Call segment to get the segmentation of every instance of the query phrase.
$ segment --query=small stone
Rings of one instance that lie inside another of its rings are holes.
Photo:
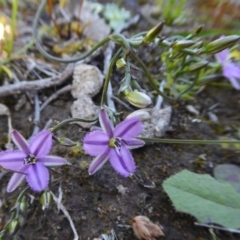
[[[86,64],[80,64],[75,67],[73,75],[72,91],[71,92],[73,97],[78,99],[83,98],[83,96],[93,97],[94,96],[99,92],[102,86],[104,77],[100,70],[95,66]]]

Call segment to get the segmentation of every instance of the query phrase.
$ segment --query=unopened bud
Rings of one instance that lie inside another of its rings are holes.
[[[225,49],[233,46],[240,38],[240,36],[236,35],[232,35],[230,36],[222,37],[216,40],[211,42],[207,45],[203,51],[205,52],[203,53],[208,53],[213,54],[217,53]]]
[[[63,137],[61,138],[62,137],[59,138],[55,136],[54,135],[54,139],[59,143],[64,146],[68,147],[72,147],[76,145],[78,143],[71,140],[68,138]]]
[[[202,31],[203,27],[202,25],[201,25],[197,27],[191,34],[186,37],[186,39],[191,39],[197,35]]]
[[[147,42],[145,43],[151,42],[159,35],[163,28],[164,24],[164,22],[162,22],[160,23],[148,31],[144,38],[144,42]]]
[[[8,224],[8,230],[11,235],[15,233],[17,231],[19,223],[18,220],[14,219]]]
[[[143,109],[137,110],[133,112],[126,117],[127,118],[137,117],[140,118],[141,121],[147,120],[151,118],[151,114],[150,116],[149,111],[151,111],[151,108],[146,108],[148,109]]]
[[[209,62],[207,61],[203,61],[205,60],[198,62],[190,65],[190,66],[185,68],[184,71],[185,72],[192,72],[197,71],[203,68],[208,65]]]
[[[40,201],[42,205],[42,210],[48,209],[51,201],[52,197],[51,193],[48,191],[43,191],[45,192],[41,195],[40,200]]]
[[[195,41],[191,40],[187,40],[186,39],[182,40],[179,40],[173,43],[172,46],[173,48],[178,49],[183,49],[191,46],[195,44]]]
[[[19,208],[22,213],[25,213],[27,209],[27,203],[25,195],[20,202],[19,204]]]
[[[126,91],[124,93],[128,102],[134,106],[140,108],[144,108],[151,104],[152,102],[151,98],[147,95],[144,93],[140,92],[136,90],[130,92]]]
[[[126,61],[122,58],[120,59],[118,59],[116,63],[116,67],[119,69],[125,67],[126,65]]]

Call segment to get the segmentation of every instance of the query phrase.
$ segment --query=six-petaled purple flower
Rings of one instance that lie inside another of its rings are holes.
[[[143,126],[138,117],[129,118],[125,120],[120,123],[114,128],[111,121],[110,121],[106,112],[104,109],[100,109],[99,121],[103,131],[94,131],[86,135],[84,139],[84,143],[83,147],[86,152],[90,155],[96,157],[90,165],[89,170],[89,174],[91,175],[98,171],[107,161],[109,159],[112,166],[118,173],[125,177],[127,177],[135,172],[136,166],[134,160],[129,149],[132,149],[140,147],[144,145],[144,142],[135,138],[139,135],[143,128]]]
[[[12,132],[12,138],[13,142],[17,145],[20,150],[8,150],[0,153],[0,164],[3,168],[14,171],[14,172],[9,182],[7,187],[7,191],[10,192],[14,191],[21,183],[25,177],[27,182],[32,189],[36,191],[42,191],[48,187],[49,179],[49,172],[46,166],[58,166],[68,164],[67,160],[61,157],[48,155],[51,149],[52,145],[52,134],[49,130],[44,130],[40,132],[31,138],[29,144],[25,139],[18,131],[14,130]]]
[[[239,66],[230,59],[230,57],[229,50],[227,49],[224,50],[216,54],[215,55],[216,58],[221,65],[222,66],[223,76],[229,79],[229,80],[235,89],[240,90],[240,66]]]

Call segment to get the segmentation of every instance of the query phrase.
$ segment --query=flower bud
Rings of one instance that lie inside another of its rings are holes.
[[[118,59],[116,63],[116,67],[119,69],[125,67],[126,65],[126,60],[125,62],[124,58],[120,58],[122,59]]]
[[[192,72],[197,71],[203,68],[208,65],[209,62],[204,60],[193,64],[192,64],[184,69],[184,72]]]
[[[158,237],[160,236],[164,236],[164,234],[159,226],[151,222],[147,217],[143,216],[138,216],[134,218],[133,217],[132,225],[134,232],[138,239],[150,239],[154,240]]]
[[[202,25],[201,25],[197,27],[191,34],[186,37],[186,39],[191,39],[197,35],[202,31],[203,27]]]
[[[173,43],[172,46],[173,48],[178,49],[183,49],[191,46],[195,44],[195,41],[191,40],[187,40],[186,39],[182,40],[179,40]]]
[[[21,213],[25,213],[27,209],[27,203],[25,195],[21,200],[19,204],[19,208],[21,212]]]
[[[151,111],[151,108],[146,108],[148,109],[143,109],[137,110],[128,115],[126,118],[137,117],[139,117],[141,121],[142,121],[146,120],[151,119],[151,114],[150,116],[149,111]]]
[[[43,191],[45,192],[41,195],[40,200],[41,205],[42,203],[42,210],[48,209],[51,201],[52,197],[51,193],[48,191]]]
[[[222,37],[209,43],[202,52],[207,53],[213,54],[217,53],[225,49],[233,46],[240,38],[240,36],[236,35],[229,35],[231,36]]]
[[[63,138],[65,137],[59,138],[55,136],[54,135],[54,140],[55,140],[62,145],[68,147],[72,147],[76,145],[78,143],[71,140],[68,138]]]
[[[159,35],[163,28],[164,24],[164,22],[162,22],[160,23],[148,31],[144,38],[144,42],[147,42],[145,43],[151,42]]]
[[[14,219],[12,220],[11,221],[8,225],[8,230],[11,235],[15,233],[17,231],[19,224],[18,220]]]
[[[128,102],[134,106],[140,108],[144,108],[151,104],[152,102],[151,98],[149,96],[142,92],[140,92],[136,90],[132,91],[125,91],[124,93]]]

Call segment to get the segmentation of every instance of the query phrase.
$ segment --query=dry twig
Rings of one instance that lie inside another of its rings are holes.
[[[13,84],[6,86],[4,86],[0,87],[0,97],[3,97],[25,91],[34,91],[62,84],[65,80],[66,80],[72,75],[74,67],[74,64],[69,64],[64,71],[60,74],[56,76],[44,79],[32,81],[23,81]]]
[[[60,186],[59,189],[59,197],[56,197],[52,191],[50,191],[50,192],[52,196],[54,201],[56,202],[57,206],[58,209],[62,209],[61,210],[64,214],[68,220],[72,229],[74,236],[74,240],[78,240],[79,238],[75,227],[70,215],[69,214],[67,210],[64,206],[61,201],[62,199],[62,191]]]

